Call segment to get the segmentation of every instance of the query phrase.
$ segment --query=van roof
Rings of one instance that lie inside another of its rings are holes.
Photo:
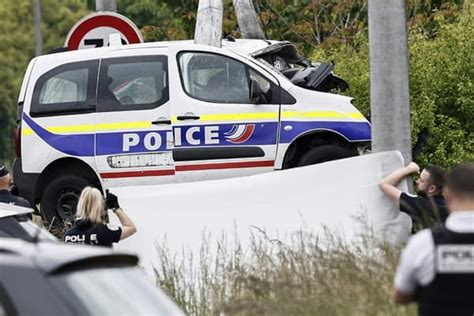
[[[66,54],[69,56],[77,56],[79,60],[81,57],[90,56],[93,49],[95,55],[104,55],[110,52],[117,51],[124,51],[145,48],[158,48],[178,46],[192,46],[205,47],[205,45],[195,44],[193,40],[179,40],[175,41],[162,41],[116,46],[107,47],[92,49],[85,49],[73,51],[67,51],[54,54],[56,56],[59,54]],[[274,41],[255,39],[222,39],[222,49],[237,52],[245,55],[249,55],[264,48],[280,43],[280,41]],[[47,58],[53,54],[38,56],[39,59]]]

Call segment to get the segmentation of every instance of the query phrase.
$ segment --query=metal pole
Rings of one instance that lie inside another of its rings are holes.
[[[196,21],[196,26],[194,40],[196,44],[208,45],[212,46],[221,47],[222,34],[223,12],[223,0],[200,0],[199,3]]]
[[[233,0],[233,6],[234,6],[242,38],[253,39],[266,39],[265,35],[261,27],[260,22],[254,7],[252,0]]]
[[[35,35],[35,55],[39,57],[42,53],[42,42],[41,21],[41,0],[34,0],[33,3],[34,15]]]
[[[390,150],[400,150],[406,163],[412,161],[411,144],[410,110],[409,103],[408,60],[407,37],[407,29],[405,13],[405,0],[368,0],[369,32],[370,70],[370,92],[372,135],[372,148],[374,152]]]
[[[117,12],[117,1],[115,0],[96,0],[96,12],[103,11]]]

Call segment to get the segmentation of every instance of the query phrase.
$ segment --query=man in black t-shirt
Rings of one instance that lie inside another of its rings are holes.
[[[400,211],[407,213],[413,220],[415,230],[430,227],[435,223],[444,223],[448,215],[448,212],[442,192],[445,181],[445,170],[439,166],[429,165],[423,169],[416,183],[416,188],[418,195],[412,195],[402,191],[396,187],[401,180],[412,174],[419,172],[420,168],[416,163],[412,162],[410,164],[393,172],[383,179],[379,184],[380,189],[390,198],[399,205]]]
[[[8,170],[4,165],[0,165],[0,203],[5,203],[24,207],[31,208],[30,203],[26,200],[20,197],[13,195],[10,191],[10,187],[12,179]]]

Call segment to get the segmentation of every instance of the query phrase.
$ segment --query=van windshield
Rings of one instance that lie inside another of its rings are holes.
[[[89,315],[184,315],[174,303],[159,289],[148,280],[141,271],[134,267],[116,267],[112,268],[99,268],[83,270],[78,270],[59,275],[59,278],[66,282],[68,287],[87,311]]]

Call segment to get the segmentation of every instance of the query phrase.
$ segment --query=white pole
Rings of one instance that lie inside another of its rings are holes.
[[[34,13],[35,35],[35,55],[39,57],[42,53],[42,41],[41,20],[41,0],[35,0],[33,1]]]
[[[117,1],[115,0],[96,0],[96,12],[103,11],[117,12]]]
[[[411,136],[409,94],[408,69],[407,30],[405,12],[405,0],[368,0],[369,32],[370,68],[370,92],[372,135],[372,148],[374,152],[390,150],[399,150],[403,155],[405,162],[410,162],[412,158],[411,147]]]
[[[254,7],[252,0],[233,0],[233,5],[235,9],[236,14],[240,31],[242,35],[242,38],[253,39],[266,39],[265,35],[261,27],[260,22]]]
[[[208,45],[212,46],[221,47],[222,33],[223,11],[223,0],[200,0],[199,3],[196,21],[196,26],[194,40],[196,44]]]

